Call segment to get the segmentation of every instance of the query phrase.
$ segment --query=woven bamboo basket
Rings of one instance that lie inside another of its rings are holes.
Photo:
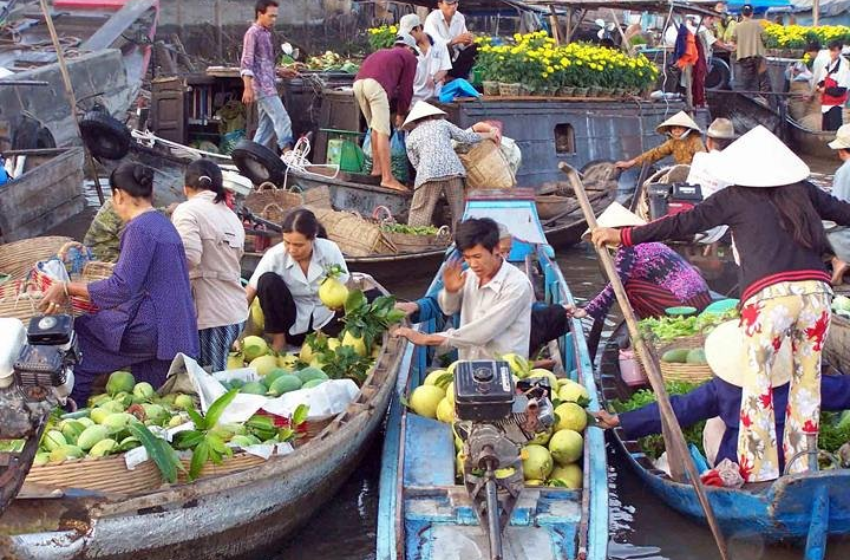
[[[101,261],[90,261],[85,264],[81,276],[72,276],[71,280],[87,283],[108,278],[112,274],[115,264]],[[89,299],[73,295],[71,299],[71,314],[78,315],[96,312],[96,308]],[[38,263],[32,269],[31,278],[37,288],[41,292],[46,292],[54,281],[50,276],[41,271]],[[56,254],[64,263],[70,247],[83,247],[80,243],[71,241],[62,246]]]
[[[844,372],[850,372],[850,320],[833,313],[826,341],[824,345],[823,352],[824,359],[831,365]]]
[[[377,206],[373,213],[373,219],[377,220],[380,225],[385,236],[396,249],[398,253],[416,253],[448,247],[451,241],[451,234],[450,230],[447,226],[443,226],[438,230],[436,234],[428,235],[419,235],[415,234],[399,233],[385,229],[383,226],[397,223],[395,219],[388,208],[384,206]]]
[[[53,236],[33,238],[0,245],[0,273],[11,275],[11,280],[22,280],[28,275],[36,262],[49,258],[54,255],[66,244],[73,240],[67,237]]]
[[[345,212],[316,207],[309,207],[321,224],[325,227],[329,239],[337,244],[342,252],[347,256],[354,257],[361,257],[378,255],[395,254],[398,250],[377,222],[365,219],[355,212]]]
[[[512,188],[517,184],[511,170],[510,165],[507,159],[492,139],[485,139],[472,147],[468,152],[457,155],[467,171],[466,186],[468,190],[483,189],[505,189]]]
[[[665,381],[675,381],[693,383],[701,383],[709,380],[714,376],[708,364],[692,364],[670,363],[660,361],[660,368],[662,376]],[[673,349],[687,349],[689,350],[704,347],[705,339],[704,335],[697,335],[692,337],[682,338],[667,342],[657,347],[656,352],[659,358],[666,352]]]
[[[26,324],[33,317],[41,313],[39,310],[39,306],[42,300],[42,292],[38,291],[34,286],[23,281],[14,281],[16,282],[4,284],[0,289],[0,318],[13,318],[18,319]]]
[[[216,465],[211,462],[207,462],[202,469],[199,478],[224,475],[252,468],[261,465],[267,461],[263,458],[243,452],[237,452],[231,457],[224,458],[221,465]],[[180,471],[178,475],[178,482],[184,483],[188,482],[188,471],[190,467],[190,459],[181,459],[186,472]]]
[[[132,471],[127,469],[123,454],[99,458],[90,457],[31,467],[25,482],[52,488],[76,488],[109,493],[132,494],[149,491],[162,485],[161,474],[153,461],[146,461],[140,464]]]

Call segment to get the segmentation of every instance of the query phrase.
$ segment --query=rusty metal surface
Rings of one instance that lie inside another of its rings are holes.
[[[204,558],[238,558],[273,546],[306,520],[332,496],[353,470],[380,425],[389,402],[405,346],[400,340],[387,338],[375,371],[361,389],[361,397],[311,442],[290,455],[273,459],[256,468],[126,498],[118,497],[67,496],[53,500],[18,500],[0,525],[0,534],[17,532],[13,539],[16,554],[22,559],[121,559],[156,558],[160,560],[178,560]]]

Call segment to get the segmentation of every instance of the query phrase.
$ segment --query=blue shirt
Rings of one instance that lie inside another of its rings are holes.
[[[742,393],[741,388],[716,378],[685,395],[671,396],[670,401],[675,414],[683,429],[704,420],[719,416],[726,426],[715,461],[716,465],[726,458],[738,463],[737,450]],[[620,424],[627,438],[632,440],[649,435],[661,433],[661,419],[657,403],[653,403],[639,409],[619,414]],[[824,411],[840,411],[850,408],[850,375],[823,375],[821,385],[821,406]],[[787,407],[789,384],[774,388],[773,394],[776,426],[777,443],[779,454],[780,470],[784,470],[784,458],[783,454],[784,414]]]

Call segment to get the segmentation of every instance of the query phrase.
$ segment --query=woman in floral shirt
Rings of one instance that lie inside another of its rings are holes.
[[[423,101],[419,101],[414,106],[402,127],[407,130],[411,130],[406,141],[407,155],[416,172],[415,188],[408,219],[408,226],[430,226],[434,210],[441,194],[445,194],[451,214],[451,227],[453,232],[464,211],[464,179],[466,172],[464,167],[452,146],[452,140],[463,143],[476,143],[490,136],[490,127],[480,133],[462,129],[442,118],[447,113]]]

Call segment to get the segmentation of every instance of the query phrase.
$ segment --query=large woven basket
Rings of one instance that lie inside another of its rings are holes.
[[[665,381],[675,381],[693,383],[701,383],[709,380],[714,376],[708,364],[692,364],[670,363],[660,361],[660,368],[662,376]],[[696,336],[676,339],[657,346],[656,352],[659,358],[666,352],[673,349],[694,349],[704,347],[705,338],[702,334]]]
[[[318,220],[326,229],[329,239],[337,244],[342,252],[347,256],[354,257],[361,257],[377,255],[394,254],[398,252],[396,247],[392,243],[377,221],[365,219],[355,212],[343,212],[325,208],[310,207],[309,208],[316,216]]]
[[[279,188],[268,182],[262,184],[250,193],[245,199],[244,206],[252,212],[269,221],[280,223],[288,212],[295,208],[306,205],[323,208],[331,208],[330,189],[325,185],[299,192]]]
[[[10,275],[12,280],[22,280],[29,274],[35,263],[57,254],[64,245],[73,240],[67,237],[53,236],[28,239],[0,245],[0,273]]]
[[[468,189],[507,189],[515,186],[516,182],[507,159],[493,140],[486,139],[474,145],[467,153],[459,153],[458,155],[467,172],[466,185]]]
[[[414,253],[438,250],[444,248],[448,247],[451,241],[451,232],[447,226],[442,226],[434,235],[422,235],[402,233],[387,230],[382,226],[397,223],[388,208],[384,206],[377,206],[373,213],[373,219],[376,219],[381,226],[384,234],[391,244],[394,246],[398,253]]]
[[[823,350],[823,357],[829,364],[843,372],[850,372],[850,320],[833,313],[826,341]]]
[[[90,261],[84,265],[82,274],[77,276],[72,276],[71,280],[86,283],[104,279],[110,277],[114,268],[114,263],[110,263],[98,261]],[[77,296],[70,297],[71,307],[70,313],[77,315],[96,312],[97,308],[88,298]],[[32,269],[32,280],[39,291],[46,292],[54,281],[50,276],[41,271],[38,265]],[[60,249],[59,258],[64,260],[64,253]],[[64,249],[76,242],[73,242],[65,245]]]
[[[42,300],[42,292],[38,291],[32,283],[21,280],[17,280],[0,286],[0,318],[13,318],[18,319],[26,324],[33,317],[41,313],[39,310],[39,306]]]
[[[76,488],[118,494],[133,494],[153,490],[162,484],[161,474],[153,461],[146,461],[140,464],[132,471],[127,469],[123,454],[99,458],[90,457],[31,467],[26,479],[26,483],[32,483],[51,488]]]

